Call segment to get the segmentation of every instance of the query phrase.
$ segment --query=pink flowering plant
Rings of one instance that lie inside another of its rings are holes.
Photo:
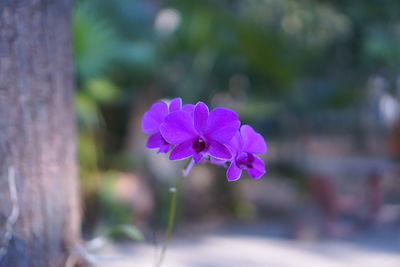
[[[159,101],[153,104],[150,109],[143,115],[142,128],[145,133],[151,134],[148,139],[146,147],[150,149],[158,149],[158,153],[166,153],[170,151],[169,160],[180,160],[191,158],[187,167],[183,172],[182,178],[177,181],[177,186],[173,189],[167,229],[161,254],[157,264],[161,266],[165,253],[167,244],[173,228],[176,205],[176,192],[184,177],[188,176],[191,169],[195,164],[209,163],[221,166],[228,166],[226,176],[228,181],[234,181],[240,178],[243,170],[247,171],[252,178],[259,179],[265,174],[265,163],[255,154],[264,154],[267,150],[265,139],[249,125],[242,125],[236,112],[226,108],[216,108],[210,111],[206,104],[199,102],[195,105],[190,104],[182,105],[182,98],[175,98],[168,103]]]

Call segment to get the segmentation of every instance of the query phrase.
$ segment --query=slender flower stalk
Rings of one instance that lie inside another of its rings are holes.
[[[176,181],[175,187],[170,188],[171,196],[170,204],[169,209],[168,221],[167,228],[165,233],[162,247],[160,257],[157,262],[156,266],[161,267],[164,260],[169,241],[170,238],[173,231],[176,214],[177,198],[177,194],[182,185],[182,184],[184,180],[189,174],[191,170],[194,165],[194,161],[190,160],[189,164],[187,166],[182,172],[183,173],[181,177]]]

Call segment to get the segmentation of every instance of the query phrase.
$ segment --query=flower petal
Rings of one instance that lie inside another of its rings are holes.
[[[160,125],[164,120],[164,119],[168,114],[168,108],[165,102],[157,102],[152,105],[152,106],[149,111],[146,112],[143,117],[142,124],[142,128],[143,132],[148,133],[155,133],[159,131],[159,127]]]
[[[167,152],[171,149],[172,145],[167,143],[165,143],[161,145],[157,153],[157,154],[164,153],[169,153]]]
[[[265,165],[263,161],[263,160],[256,156],[254,156],[254,159],[252,164],[252,168],[246,168],[246,169],[250,176],[256,179],[258,179],[265,174],[266,170],[265,169]]]
[[[180,98],[175,98],[171,100],[169,104],[169,111],[170,113],[176,111],[180,110],[182,106],[182,99]]]
[[[227,146],[230,150],[232,154],[233,155],[237,155],[241,153],[242,145],[242,138],[239,131],[237,131],[234,136],[230,141],[228,145]]]
[[[149,137],[147,142],[146,147],[150,149],[159,148],[159,151],[156,153],[166,153],[170,150],[171,146],[170,144],[166,142],[166,140],[162,137],[160,133],[159,132],[154,134]]]
[[[187,112],[192,116],[193,116],[195,105],[191,104],[187,104],[183,106],[182,109],[183,110]]]
[[[187,158],[191,156],[192,156],[193,151],[191,146],[192,142],[192,140],[188,140],[176,146],[172,151],[169,158],[171,160],[179,160]]]
[[[202,160],[204,156],[204,152],[196,153],[195,151],[193,154],[193,159],[196,164],[198,164]]]
[[[209,162],[212,164],[223,167],[226,167],[227,160],[218,159],[211,156],[209,158]]]
[[[159,148],[164,142],[164,140],[159,132],[149,136],[146,146],[146,147],[151,149],[155,148]]]
[[[228,109],[222,108],[217,108],[210,112],[208,119],[207,129],[205,135],[210,139],[217,141],[221,143],[226,143],[230,141],[240,126],[240,122],[238,119],[238,115],[234,112]]]
[[[227,176],[227,180],[230,181],[234,181],[239,179],[241,175],[242,171],[235,163],[236,162],[232,162],[228,169],[226,174]]]
[[[266,153],[267,149],[267,147],[266,143],[264,139],[259,133],[255,132],[253,128],[248,125],[244,125],[240,128],[240,132],[243,140],[243,151],[251,153],[262,154]]]
[[[193,116],[194,118],[194,125],[197,131],[201,133],[202,133],[206,130],[207,126],[207,122],[209,111],[207,105],[206,105],[202,102],[198,102],[195,107],[194,110]]]
[[[215,142],[211,142],[209,147],[208,152],[211,156],[216,158],[219,159],[229,159],[233,156],[232,155],[227,147],[224,145],[214,141]]]
[[[197,135],[194,128],[192,118],[189,113],[182,111],[176,111],[171,113],[165,118],[164,123],[161,124],[160,129],[161,134],[165,140],[171,144],[178,144],[194,138]]]

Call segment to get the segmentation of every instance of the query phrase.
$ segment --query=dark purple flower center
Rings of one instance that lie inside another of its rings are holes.
[[[203,138],[199,137],[198,138],[194,140],[192,147],[195,152],[198,153],[203,152],[207,150],[207,144]]]
[[[249,168],[249,169],[253,168],[254,157],[253,154],[249,153],[243,153],[237,157],[236,162],[236,163],[238,167],[243,169],[244,168]]]

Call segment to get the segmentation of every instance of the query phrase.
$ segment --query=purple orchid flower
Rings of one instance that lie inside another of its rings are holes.
[[[232,151],[233,157],[231,160],[232,161],[227,171],[227,179],[230,181],[234,181],[239,179],[241,175],[243,169],[247,171],[252,178],[259,179],[266,172],[265,167],[263,160],[253,154],[264,154],[267,150],[267,146],[263,137],[259,133],[255,132],[253,128],[247,125],[243,125],[240,129],[232,139],[230,143],[230,147]]]
[[[203,102],[199,102],[194,106],[187,106],[182,110],[173,112],[166,116],[164,121],[160,126],[160,132],[162,136],[167,142],[176,146],[172,151],[170,155],[170,160],[180,160],[192,156],[195,163],[199,163],[202,159],[208,155],[218,159],[230,159],[232,156],[227,146],[230,141],[238,130],[240,125],[237,114],[229,109],[221,108],[217,108],[209,112],[208,108]]]
[[[152,149],[159,148],[159,151],[156,153],[166,153],[171,149],[172,145],[164,139],[159,130],[160,126],[164,121],[168,114],[182,109],[182,98],[175,98],[170,101],[169,106],[164,102],[159,101],[155,103],[151,106],[150,110],[145,113],[143,117],[142,124],[142,128],[143,132],[147,133],[152,134],[148,139],[146,147]]]

